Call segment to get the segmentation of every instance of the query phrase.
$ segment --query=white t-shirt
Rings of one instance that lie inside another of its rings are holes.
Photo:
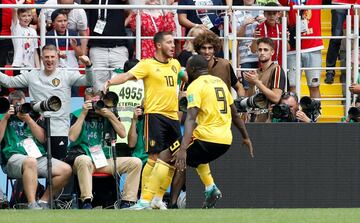
[[[35,67],[35,51],[38,47],[38,39],[36,38],[27,38],[25,37],[33,36],[37,36],[36,30],[30,27],[21,27],[18,21],[14,24],[14,22],[11,27],[11,34],[14,36],[24,36],[24,38],[13,38],[12,40],[14,48],[14,56],[12,66],[17,67],[31,67],[31,68]]]
[[[88,24],[86,13],[84,9],[73,9],[69,12],[68,17],[68,29],[70,29],[78,31],[83,31],[87,30]],[[45,16],[46,21],[51,20],[51,15],[55,9],[43,9],[40,11],[43,11]],[[44,4],[51,5],[58,5],[57,0],[49,0]],[[77,3],[73,3],[76,5],[77,5]]]

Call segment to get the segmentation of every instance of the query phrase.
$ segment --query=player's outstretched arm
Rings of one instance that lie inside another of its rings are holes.
[[[113,85],[118,85],[127,82],[129,80],[134,80],[136,79],[135,76],[129,73],[124,73],[119,75],[118,75],[114,77],[106,82],[105,83],[104,88],[104,92],[107,92],[108,88]]]
[[[249,136],[245,125],[243,121],[244,120],[241,120],[239,115],[233,103],[231,106],[232,118],[232,120],[233,124],[237,127],[241,134],[243,138],[243,144],[245,144],[246,145],[250,155],[253,159],[254,155],[254,152],[251,140]]]
[[[188,109],[187,116],[186,115],[184,134],[179,151],[175,154],[173,160],[175,160],[175,166],[178,170],[183,171],[186,167],[186,150],[189,144],[191,143],[192,139],[193,132],[197,124],[196,123],[196,118],[198,114],[199,109],[197,107],[193,107]]]

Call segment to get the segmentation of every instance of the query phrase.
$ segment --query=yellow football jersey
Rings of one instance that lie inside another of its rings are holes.
[[[138,79],[143,79],[144,83],[144,87],[145,95],[144,104],[145,114],[154,113],[163,115],[169,118],[174,120],[178,120],[178,103],[177,88],[178,74],[180,71],[180,63],[175,59],[171,59],[166,63],[160,62],[153,58],[142,60],[133,68],[128,72],[133,75]]]
[[[199,77],[189,85],[187,90],[188,108],[197,107],[199,110],[196,122],[198,123],[192,135],[197,139],[209,142],[229,145],[232,143],[231,122],[232,122],[230,105],[233,104],[233,99],[225,83],[220,78],[210,75],[204,75]]]

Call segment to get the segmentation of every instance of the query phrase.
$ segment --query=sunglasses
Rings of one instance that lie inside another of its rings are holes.
[[[284,92],[281,97],[283,99],[285,99],[291,96],[295,98],[297,102],[298,100],[298,95],[294,92]]]

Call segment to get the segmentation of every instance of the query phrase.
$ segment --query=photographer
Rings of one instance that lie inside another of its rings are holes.
[[[279,104],[272,107],[272,122],[302,122],[306,123],[317,122],[315,121],[317,120],[313,121],[302,111],[299,108],[298,95],[297,97],[296,93],[290,92],[285,92],[281,97],[280,103]]]
[[[132,156],[138,158],[142,160],[143,166],[146,164],[148,156],[145,150],[144,133],[144,108],[141,106],[139,106],[134,110],[133,117],[131,120],[131,125],[128,134],[128,145],[130,148],[134,148],[133,151]]]
[[[39,209],[48,208],[49,192],[48,188],[39,201],[36,201],[36,192],[38,184],[37,176],[47,177],[47,161],[46,152],[44,147],[45,137],[44,123],[42,119],[35,119],[28,113],[22,113],[21,108],[25,102],[25,94],[21,91],[12,91],[9,95],[10,108],[2,118],[0,125],[0,139],[3,143],[3,148],[1,151],[2,161],[5,166],[5,170],[10,178],[22,178],[26,197],[28,201],[28,209]],[[63,162],[53,158],[52,161],[52,175],[53,189],[55,194],[61,190],[67,183],[72,171],[70,166]]]
[[[355,101],[355,106],[350,108],[348,111],[348,116],[343,118],[343,122],[349,123],[360,122],[360,99],[358,96]]]
[[[69,132],[69,139],[71,143],[69,147],[69,155],[73,154],[73,161],[67,158],[67,162],[72,163],[75,174],[77,175],[81,194],[80,198],[83,203],[82,209],[92,209],[91,201],[93,197],[92,190],[92,175],[94,172],[114,174],[114,163],[112,159],[110,144],[105,140],[108,131],[107,127],[113,128],[117,135],[123,138],[126,136],[125,128],[121,122],[111,110],[107,107],[99,108],[96,106],[100,98],[100,94],[88,89],[86,89],[85,100],[82,110],[72,116],[72,125]],[[141,171],[141,160],[134,157],[117,157],[116,162],[117,168],[115,173],[126,173],[127,175],[121,203],[119,208],[128,207],[137,201],[137,194]],[[104,100],[105,106],[108,102]]]
[[[268,105],[267,108],[269,108],[271,104],[275,104],[279,102],[282,94],[286,90],[287,82],[286,77],[282,68],[277,64],[272,61],[272,57],[274,53],[274,45],[273,41],[269,38],[262,38],[257,40],[257,44],[258,46],[257,50],[259,61],[260,68],[256,71],[248,71],[244,73],[245,80],[249,82],[250,86],[248,93],[249,97],[258,93],[263,93],[268,101]],[[255,122],[264,122],[269,121],[269,112],[265,112],[267,113],[256,114],[250,119]]]

